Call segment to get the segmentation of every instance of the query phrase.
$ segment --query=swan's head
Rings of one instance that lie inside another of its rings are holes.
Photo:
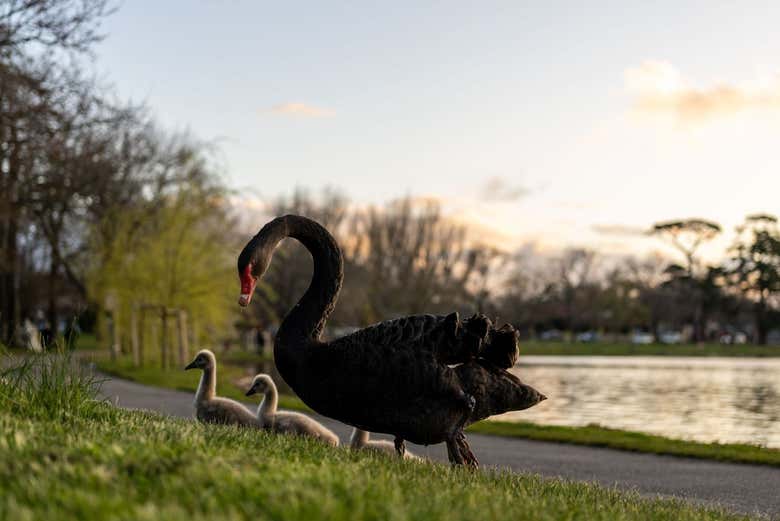
[[[253,274],[254,262],[248,262],[243,267],[239,264],[239,275],[241,291],[238,302],[241,307],[246,307],[250,302],[256,286],[258,278]]]
[[[281,216],[268,223],[248,242],[239,255],[237,265],[241,288],[241,292],[238,302],[240,306],[246,307],[250,302],[258,280],[262,277],[269,265],[273,252],[280,240],[289,235],[288,220],[289,216]]]
[[[258,255],[263,249],[256,236],[246,246],[239,256],[237,265],[240,284],[240,296],[238,302],[240,306],[245,307],[249,305],[259,279],[265,273],[267,266],[267,261],[264,256]]]
[[[186,370],[195,369],[201,369],[214,368],[216,364],[216,360],[214,354],[209,350],[205,349],[198,352],[193,361],[188,364],[184,369]]]
[[[269,375],[265,374],[258,374],[254,378],[250,387],[245,394],[247,396],[251,396],[255,394],[263,394],[273,386],[274,386],[273,381]]]

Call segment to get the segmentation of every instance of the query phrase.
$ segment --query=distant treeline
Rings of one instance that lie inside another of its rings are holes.
[[[521,252],[509,252],[484,244],[464,225],[455,224],[443,217],[437,205],[405,199],[382,206],[357,209],[333,191],[316,198],[299,191],[292,197],[279,199],[273,206],[271,214],[298,213],[316,218],[335,234],[345,256],[345,286],[333,316],[333,324],[355,326],[413,313],[482,312],[500,321],[511,322],[531,337],[550,330],[572,333],[588,331],[626,335],[636,331],[650,332],[658,338],[667,331],[690,331],[688,341],[717,341],[725,334],[746,333],[749,340],[765,344],[769,330],[780,325],[780,229],[774,215],[751,215],[737,230],[736,239],[721,265],[704,265],[697,256],[698,247],[722,231],[716,223],[695,219],[657,223],[647,231],[676,246],[683,261],[678,265],[656,255],[641,259],[607,257],[586,249],[568,249],[555,256],[540,256]],[[311,271],[311,258],[296,242],[285,243],[278,254],[285,260],[274,262],[264,280],[264,290],[255,309],[255,317],[261,324],[274,325],[295,303],[307,286]]]

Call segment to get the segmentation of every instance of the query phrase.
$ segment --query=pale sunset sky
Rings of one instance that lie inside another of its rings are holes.
[[[406,195],[439,198],[450,215],[470,223],[513,246],[533,240],[540,249],[585,246],[616,254],[663,249],[659,240],[635,235],[658,220],[691,217],[713,219],[730,232],[749,212],[780,213],[780,3],[774,2],[479,2],[269,2],[229,0],[133,1],[127,1],[102,27],[109,37],[98,47],[96,66],[122,97],[146,102],[165,126],[218,142],[231,187],[250,188],[267,200],[301,186],[315,192],[326,186],[341,188],[357,204],[375,203]],[[731,240],[727,234],[709,249],[716,257]]]

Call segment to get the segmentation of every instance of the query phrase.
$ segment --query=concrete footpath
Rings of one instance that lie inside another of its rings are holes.
[[[697,459],[634,453],[609,449],[472,434],[468,434],[470,445],[482,466],[507,467],[517,472],[527,472],[573,480],[597,482],[603,485],[635,490],[646,496],[675,497],[707,505],[721,506],[732,511],[780,519],[780,468],[756,465],[724,463]],[[119,406],[132,409],[145,409],[181,417],[193,417],[193,394],[147,386],[119,379],[109,379],[102,386],[103,395]],[[443,444],[427,447],[408,444],[409,451],[436,460],[446,461],[446,451]],[[351,427],[327,418],[316,418],[337,433],[343,442],[348,440]],[[255,408],[257,403],[247,404]]]

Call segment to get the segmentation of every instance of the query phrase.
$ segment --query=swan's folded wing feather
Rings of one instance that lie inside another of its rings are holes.
[[[430,347],[430,335],[441,328],[447,317],[431,315],[413,315],[406,317],[389,320],[375,324],[330,342],[330,346],[339,346],[356,345],[381,347],[420,348]]]
[[[331,346],[344,348],[377,349],[391,348],[395,351],[409,350],[418,355],[420,351],[431,353],[440,364],[456,364],[470,361],[477,357],[493,329],[491,321],[483,315],[476,315],[460,321],[457,311],[448,315],[415,315],[387,321],[376,324],[331,342]]]

